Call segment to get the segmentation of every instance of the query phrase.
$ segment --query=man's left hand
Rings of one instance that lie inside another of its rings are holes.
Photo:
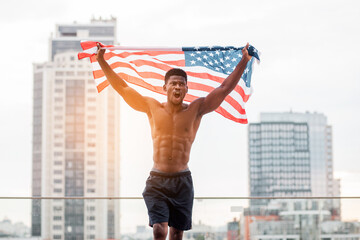
[[[242,50],[242,55],[243,55],[242,59],[246,60],[247,62],[251,60],[252,56],[250,56],[248,52],[249,44],[248,42],[246,45]]]

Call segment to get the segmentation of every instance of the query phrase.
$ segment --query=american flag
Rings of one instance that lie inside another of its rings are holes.
[[[131,86],[133,84],[163,95],[167,94],[163,91],[164,79],[165,73],[172,68],[181,68],[187,73],[188,77],[187,85],[189,89],[184,101],[190,102],[200,97],[204,97],[215,88],[219,87],[223,81],[235,68],[241,59],[243,47],[194,47],[172,48],[141,48],[106,45],[100,44],[102,47],[107,49],[104,55],[105,59],[114,71]],[[221,105],[215,111],[225,117],[236,122],[247,124],[247,119],[244,105],[248,100],[252,90],[250,85],[254,59],[253,57],[248,63],[244,72],[238,84],[235,88],[225,99]],[[90,57],[93,69],[94,78],[99,92],[109,85],[109,84],[96,59],[95,54],[97,51],[96,42],[90,41],[82,41],[81,45],[84,51],[78,54],[79,59]],[[250,46],[248,50],[249,54],[259,60],[258,52],[254,47]]]

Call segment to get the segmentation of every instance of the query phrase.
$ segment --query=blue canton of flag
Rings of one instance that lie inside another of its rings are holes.
[[[185,57],[185,65],[189,67],[194,66],[200,66],[205,67],[214,71],[230,75],[240,61],[242,57],[242,51],[243,47],[238,48],[234,47],[222,47],[216,46],[214,47],[185,47],[181,49],[184,51]],[[247,87],[250,87],[252,71],[253,59],[252,58],[247,65],[241,78],[242,78],[245,83]],[[259,57],[258,52],[254,47],[250,45],[248,49],[248,53],[255,58],[260,61]]]

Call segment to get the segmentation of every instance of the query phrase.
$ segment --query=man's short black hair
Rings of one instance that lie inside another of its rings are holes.
[[[177,68],[173,68],[171,69],[166,73],[165,78],[165,84],[166,84],[168,79],[172,76],[174,75],[177,76],[181,76],[185,78],[186,84],[187,82],[187,75],[185,71],[181,69]]]

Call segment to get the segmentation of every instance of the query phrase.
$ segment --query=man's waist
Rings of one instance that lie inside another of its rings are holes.
[[[151,176],[157,176],[170,177],[187,176],[191,175],[191,171],[187,168],[183,170],[176,172],[165,172],[155,168],[152,168],[151,172],[150,173]]]

